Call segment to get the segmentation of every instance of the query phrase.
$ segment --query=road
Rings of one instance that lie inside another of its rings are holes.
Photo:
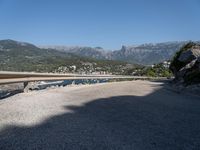
[[[163,82],[135,81],[126,81],[128,82],[107,83],[92,85],[86,85],[58,88],[19,94],[0,101],[0,149],[4,150],[9,149],[21,150],[22,149],[42,149],[53,150],[57,149],[78,150],[134,150],[153,150],[157,149],[168,150],[186,150],[199,149],[200,145],[200,98],[195,96],[180,94],[172,91]]]

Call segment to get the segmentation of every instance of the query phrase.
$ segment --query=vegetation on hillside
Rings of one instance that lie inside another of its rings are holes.
[[[156,64],[151,66],[142,66],[134,68],[129,69],[128,68],[124,74],[127,75],[143,76],[154,77],[165,77],[169,78],[173,76],[172,72],[169,69],[169,67],[162,63],[158,63],[160,64]]]
[[[147,76],[154,77],[168,77],[168,78],[173,76],[171,70],[170,72],[169,68],[164,67],[163,64],[159,63],[161,64],[156,64],[156,65],[152,67],[148,67],[147,69],[144,69],[144,73],[143,74]]]

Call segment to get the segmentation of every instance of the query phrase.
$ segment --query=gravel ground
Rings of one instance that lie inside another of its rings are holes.
[[[13,150],[32,149],[42,149],[53,150],[57,149],[82,150],[119,150],[134,150],[152,150],[156,149],[167,150],[191,150],[200,148],[200,98],[195,96],[180,94],[172,91],[165,87],[165,83],[144,81],[130,81],[126,82],[108,83],[90,85],[86,85],[58,88],[19,94],[0,101],[0,150],[13,149]]]

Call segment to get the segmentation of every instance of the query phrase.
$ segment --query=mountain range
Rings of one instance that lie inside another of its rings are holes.
[[[104,48],[98,47],[93,48],[91,47],[81,47],[55,46],[40,46],[41,48],[48,49],[55,49],[59,51],[71,53],[76,55],[81,56],[98,59],[113,60],[118,60],[127,62],[132,63],[144,65],[150,65],[162,62],[166,60],[170,60],[179,49],[184,45],[190,41],[181,41],[179,42],[169,42],[157,43],[153,44],[151,43],[147,44],[143,44],[135,46],[124,46],[119,50],[108,51],[103,49]]]
[[[16,70],[13,68],[22,68],[29,71],[29,65],[31,62],[31,66],[36,68],[32,70],[49,70],[50,67],[55,69],[62,65],[75,65],[71,62],[75,62],[78,60],[82,62],[86,62],[90,61],[92,62],[101,60],[105,62],[108,61],[114,61],[120,64],[123,62],[131,64],[150,65],[162,62],[166,60],[170,60],[179,49],[189,41],[173,42],[168,42],[152,44],[143,44],[135,46],[124,46],[119,50],[108,51],[100,47],[84,47],[76,46],[72,47],[66,46],[36,46],[32,44],[24,42],[20,42],[12,40],[0,40],[0,69]]]
[[[24,42],[20,42],[12,40],[0,40],[0,70],[9,71],[24,71],[47,72],[60,72],[64,73],[69,72],[86,73],[99,72],[118,73],[122,74],[125,69],[131,68],[131,69],[136,67],[136,65],[120,61],[107,60],[103,60],[86,57],[75,55],[74,53],[70,53],[65,51],[60,51],[53,49],[48,49],[40,48],[32,44]]]

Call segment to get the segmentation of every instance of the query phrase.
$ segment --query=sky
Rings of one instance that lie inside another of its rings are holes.
[[[10,39],[28,42],[38,45],[57,45],[80,46],[102,47],[106,49],[120,49],[122,45],[133,45],[145,43],[152,43],[172,41],[195,40],[200,40],[200,0],[0,0],[0,39]]]

